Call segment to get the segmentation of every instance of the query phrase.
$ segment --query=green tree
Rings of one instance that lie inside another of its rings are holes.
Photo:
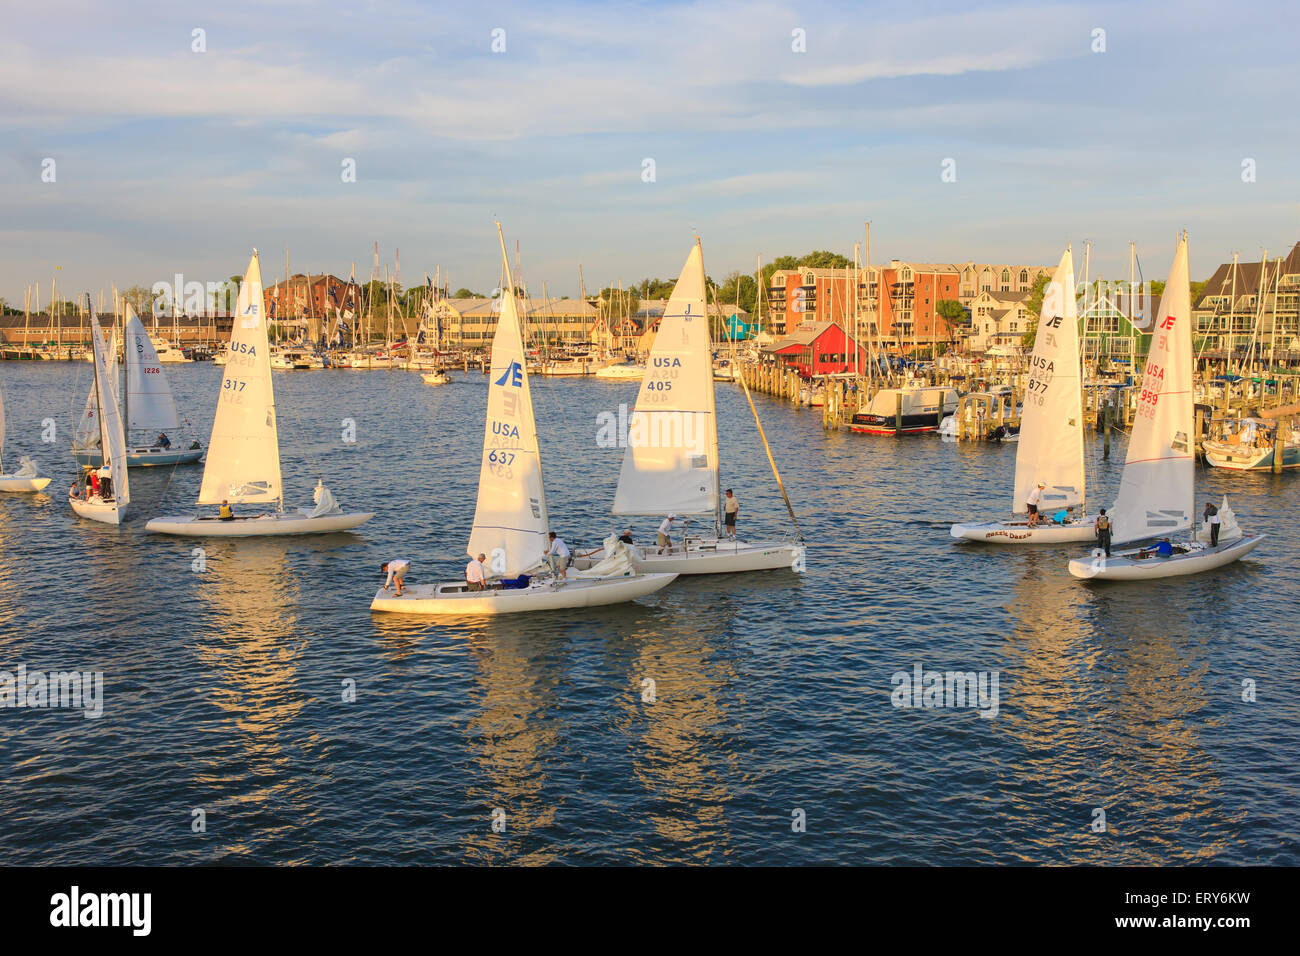
[[[969,326],[971,318],[970,312],[957,300],[937,300],[935,307],[935,311],[938,316],[943,319],[948,332],[949,341],[955,345],[959,328]]]
[[[1051,276],[1046,273],[1040,273],[1037,278],[1030,295],[1026,301],[1026,308],[1031,317],[1028,328],[1022,337],[1021,343],[1024,348],[1032,348],[1036,339],[1037,321],[1040,315],[1043,301],[1047,287],[1051,280]]]

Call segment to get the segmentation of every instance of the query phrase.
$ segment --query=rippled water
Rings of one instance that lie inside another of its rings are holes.
[[[401,371],[276,373],[289,504],[305,505],[320,474],[345,505],[379,512],[358,534],[282,540],[193,541],[145,535],[145,520],[193,503],[202,469],[132,471],[132,514],[120,530],[76,519],[62,497],[73,473],[67,433],[90,380],[88,363],[0,363],[10,421],[8,461],[26,450],[54,480],[45,496],[0,496],[0,670],[103,670],[105,714],[97,721],[66,710],[0,709],[0,846],[8,863],[638,863],[1300,862],[1296,656],[1296,478],[1200,473],[1198,496],[1216,500],[1227,490],[1243,524],[1271,535],[1247,562],[1187,580],[1106,586],[1076,583],[1060,549],[994,550],[952,542],[947,523],[1000,514],[1009,496],[1015,448],[823,433],[819,414],[755,397],[810,546],[807,572],[687,579],[633,605],[450,625],[369,613],[383,559],[410,556],[417,583],[460,574],[474,500],[486,381],[477,373],[436,389]],[[622,453],[595,446],[596,413],[634,400],[638,383],[533,380],[553,523],[570,542],[593,541],[620,523],[608,514]],[[741,498],[743,532],[789,530],[741,391],[718,386],[725,483]],[[969,709],[902,709],[891,706],[892,673],[925,668],[1000,672],[1000,709],[992,720]],[[170,371],[179,404],[206,437],[221,370],[200,364]],[[1112,498],[1124,456],[1121,442],[1098,468],[1094,502]],[[58,443],[40,444],[41,419],[57,419]],[[1241,701],[1244,679],[1258,682],[1258,702]],[[1108,832],[1093,833],[1094,808],[1105,808]],[[193,810],[205,811],[206,833],[192,832]],[[347,418],[356,420],[356,444],[341,440]],[[791,832],[795,810],[806,814],[806,833]],[[355,681],[356,702],[343,702],[344,681]],[[208,570],[191,569],[201,543]]]

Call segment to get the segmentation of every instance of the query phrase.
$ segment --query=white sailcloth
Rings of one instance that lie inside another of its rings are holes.
[[[96,377],[96,392],[98,419],[105,464],[109,465],[114,499],[120,508],[130,503],[129,478],[126,456],[126,444],[120,411],[117,405],[113,387],[113,377],[115,366],[115,350],[111,351],[105,343],[102,331],[92,306],[90,316]]]
[[[155,348],[133,308],[128,302],[125,306],[126,411],[128,432],[136,430],[159,431],[176,430],[179,426],[179,418],[166,375],[159,360]]]
[[[96,381],[93,376],[82,412],[74,429],[73,447],[77,450],[96,448],[100,439],[100,427],[96,411],[97,404]],[[111,386],[115,396],[117,392],[116,369],[117,339],[117,329],[114,327],[109,347],[110,363],[112,370]]]
[[[1081,396],[1079,334],[1072,252],[1067,248],[1044,295],[1033,351],[1029,363],[1029,378],[1022,410],[1022,425],[1019,435],[1012,513],[1025,513],[1027,499],[1040,480],[1045,485],[1041,510],[1045,512],[1085,502],[1085,480],[1082,401]]]
[[[255,249],[240,288],[230,343],[198,500],[200,504],[273,502],[282,498],[278,434],[270,365],[270,355],[259,260]]]
[[[514,576],[538,564],[548,543],[548,520],[536,427],[525,354],[512,280],[508,278],[501,300],[500,312],[493,341],[482,459],[474,521],[467,548],[468,555],[487,554],[489,573],[498,576]]]
[[[686,262],[667,305],[646,368],[646,372],[628,428],[628,441],[612,512],[625,515],[714,514],[718,505],[718,449],[710,334],[705,304],[706,289],[701,247],[697,241]]]
[[[1118,496],[1112,513],[1115,543],[1172,534],[1190,528],[1193,522],[1194,486],[1192,343],[1187,241],[1181,238],[1152,330],[1152,339]]]

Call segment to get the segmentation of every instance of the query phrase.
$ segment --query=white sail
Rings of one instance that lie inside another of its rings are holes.
[[[698,242],[690,254],[671,295],[653,345],[634,411],[629,420],[627,445],[612,512],[626,515],[714,514],[718,505],[718,454],[711,344],[705,303],[706,289],[701,247]]]
[[[174,430],[179,427],[179,419],[168,381],[153,344],[130,304],[125,303],[125,313],[126,415],[128,432],[136,430],[159,431]]]
[[[115,353],[105,343],[102,331],[92,306],[90,316],[96,378],[96,402],[104,460],[110,467],[113,496],[119,508],[129,504],[129,479],[126,455],[126,444],[120,412],[117,406],[113,386],[115,371]]]
[[[270,365],[270,354],[259,260],[255,249],[240,289],[216,412],[198,500],[199,504],[272,502],[281,500],[282,493],[277,424]]]
[[[1072,252],[1067,248],[1044,295],[1033,351],[1029,363],[1029,377],[1022,410],[1022,425],[1019,436],[1012,512],[1019,514],[1027,511],[1026,501],[1040,480],[1045,486],[1040,510],[1047,512],[1073,505],[1081,505],[1085,499],[1085,480],[1079,337]]]
[[[548,521],[539,448],[524,347],[512,280],[506,263],[507,280],[501,298],[500,311],[492,346],[487,408],[479,486],[473,526],[467,548],[468,555],[487,554],[490,573],[496,576],[513,576],[538,565],[547,546]]]
[[[84,406],[73,432],[73,446],[75,450],[91,449],[98,446],[100,439],[100,428],[96,410],[97,405],[96,380],[92,377]],[[116,326],[112,332],[109,348],[110,366],[113,370],[110,384],[115,396],[117,392],[116,357],[117,351],[117,331]]]
[[[1181,238],[1152,329],[1152,338],[1117,500],[1112,513],[1115,543],[1172,534],[1192,527],[1194,502],[1194,475],[1192,365],[1192,343],[1187,242]]]

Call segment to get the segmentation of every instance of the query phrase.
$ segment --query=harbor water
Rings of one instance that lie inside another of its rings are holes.
[[[68,441],[92,374],[89,363],[2,363],[8,421],[7,464],[26,452],[53,481],[44,494],[0,496],[0,670],[103,672],[102,716],[52,709],[0,707],[0,848],[9,864],[446,864],[450,863],[1053,864],[1300,863],[1300,698],[1295,695],[1299,486],[1294,477],[1197,471],[1198,506],[1227,495],[1244,529],[1270,535],[1247,560],[1196,577],[1129,584],[1082,584],[1065,567],[1081,549],[999,549],[954,542],[948,525],[1008,512],[1016,447],[823,432],[820,412],[754,396],[808,545],[806,570],[683,579],[632,605],[452,623],[372,614],[368,608],[387,558],[411,559],[410,583],[461,577],[476,494],[487,378],[474,372],[434,388],[399,370],[275,373],[287,507],[307,506],[320,476],[346,508],[378,513],[354,534],[263,540],[172,539],[144,533],[147,519],[193,508],[202,466],[131,471],[131,511],[120,529],[78,520],[64,499],[74,474]],[[638,382],[532,379],[552,527],[577,550],[630,523],[609,513],[623,450],[598,440],[600,415],[634,403]],[[736,489],[743,537],[793,534],[742,390],[717,386],[724,487]],[[917,669],[996,676],[995,706],[898,706],[895,675]],[[178,405],[206,444],[222,369],[203,364],[167,368]],[[1090,511],[1113,500],[1125,452],[1120,435],[1107,462],[1092,435]],[[637,540],[653,540],[656,518],[634,518]]]

